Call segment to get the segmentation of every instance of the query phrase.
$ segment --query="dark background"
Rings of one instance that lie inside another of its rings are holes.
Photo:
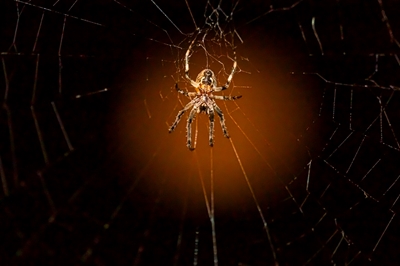
[[[398,59],[399,3],[392,1],[347,1],[296,1],[238,2],[234,12],[234,26],[244,41],[237,49],[240,71],[235,75],[230,94],[244,96],[236,103],[218,103],[224,111],[232,142],[224,139],[217,121],[215,143],[212,153],[207,145],[207,119],[203,116],[198,117],[199,133],[196,152],[189,152],[185,145],[185,118],[173,134],[168,134],[168,129],[185,98],[178,98],[174,89],[175,81],[190,90],[182,77],[182,60],[195,29],[185,1],[155,2],[179,29],[174,26],[151,1],[79,1],[69,10],[74,1],[31,1],[27,4],[6,0],[1,3],[0,45],[3,74],[0,78],[2,100],[0,153],[2,185],[0,219],[0,265],[196,265],[213,265],[212,227],[207,212],[202,183],[208,199],[214,193],[216,234],[219,265],[348,265],[397,265],[399,240],[398,197],[399,154],[397,138],[399,132],[398,95],[399,64]],[[188,4],[199,27],[204,28],[205,14],[218,5],[212,1],[206,10],[207,2],[193,1]],[[220,25],[224,25],[222,11],[228,13],[237,2],[223,1],[220,10]],[[205,65],[197,61],[190,70],[193,78]],[[322,48],[318,44],[311,23],[313,16]],[[68,138],[63,135],[54,107],[59,115]],[[269,239],[260,215],[260,209],[268,225]],[[250,195],[247,176],[257,201]],[[389,19],[389,26],[382,18],[382,11]],[[272,5],[276,11],[266,14]],[[226,60],[228,70],[232,61]],[[212,175],[214,189],[210,190]],[[232,147],[237,149],[239,160]]]

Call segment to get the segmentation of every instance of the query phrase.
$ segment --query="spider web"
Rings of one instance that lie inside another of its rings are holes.
[[[0,149],[1,205],[1,264],[77,265],[329,265],[396,265],[399,240],[398,200],[399,196],[399,129],[398,98],[400,61],[398,55],[399,4],[394,1],[270,1],[259,3],[236,1],[111,1],[7,1],[2,4],[0,47],[2,74],[1,144]],[[184,77],[185,54],[191,42],[195,43],[190,59],[190,75],[193,80],[202,69],[209,68],[216,73],[219,86],[225,83],[235,58],[239,65],[229,89],[217,95],[244,95],[236,101],[216,101],[224,113],[231,138],[225,139],[216,120],[214,148],[208,147],[208,116],[199,113],[192,126],[196,149],[191,153],[186,146],[186,116],[171,135],[168,130],[176,115],[190,99],[176,92],[176,82],[182,90],[195,91]]]

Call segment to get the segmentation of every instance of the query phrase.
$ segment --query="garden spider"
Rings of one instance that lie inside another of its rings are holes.
[[[229,138],[223,113],[214,100],[235,100],[240,98],[243,96],[221,96],[213,95],[213,92],[219,92],[228,89],[237,67],[236,58],[234,61],[232,70],[224,86],[220,87],[217,87],[217,83],[215,75],[213,71],[209,69],[202,70],[198,75],[195,82],[189,76],[189,56],[194,42],[192,42],[187,51],[185,57],[185,77],[195,89],[197,92],[189,92],[181,90],[178,86],[178,84],[175,85],[176,90],[180,93],[188,97],[194,97],[183,109],[179,111],[173,124],[169,129],[169,133],[173,132],[182,117],[182,115],[192,107],[187,122],[187,147],[191,150],[195,150],[191,145],[191,125],[197,113],[205,112],[204,113],[208,114],[210,122],[209,133],[209,145],[213,147],[214,119],[214,110],[219,117],[224,136]]]

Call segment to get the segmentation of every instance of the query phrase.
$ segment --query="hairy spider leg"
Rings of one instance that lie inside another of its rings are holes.
[[[234,51],[234,61],[232,69],[230,74],[227,80],[227,81],[224,86],[220,87],[215,87],[214,90],[215,91],[217,92],[225,90],[229,88],[231,82],[236,71],[237,65],[236,57],[236,53]]]
[[[209,111],[209,118],[210,122],[209,133],[209,144],[212,148],[213,145],[213,141],[214,127],[214,110],[210,108]]]
[[[192,97],[196,96],[197,93],[195,92],[188,92],[183,90],[179,88],[178,84],[176,82],[175,88],[177,91],[187,97]]]
[[[238,99],[242,97],[241,95],[235,96],[224,96],[214,95],[214,99],[221,100],[234,100]]]
[[[170,133],[175,129],[181,118],[184,113],[193,106],[188,118],[187,123],[187,145],[190,150],[195,150],[191,146],[191,125],[195,117],[196,113],[198,113],[201,102],[199,104],[199,98],[195,96],[200,96],[199,88],[200,84],[190,78],[189,73],[189,63],[190,53],[192,52],[192,48],[195,42],[195,38],[189,46],[185,54],[185,77],[191,84],[196,90],[196,92],[189,92],[179,89],[177,82],[175,85],[176,90],[187,97],[195,97],[192,101],[187,104],[178,114],[175,121],[169,130]],[[216,103],[212,100],[212,104],[208,105],[207,110],[208,115],[210,120],[209,137],[209,145],[213,147],[213,139],[215,115],[214,108],[219,117],[224,136],[229,139],[229,135],[226,127],[223,113]],[[214,91],[217,92],[225,90],[229,87],[237,68],[236,53],[234,50],[234,57],[233,66],[230,74],[225,85],[221,87],[217,87],[213,85],[210,92]],[[208,96],[212,99],[225,100],[235,100],[240,98],[243,96],[213,96],[212,94]]]
[[[187,123],[187,146],[190,150],[194,150],[191,145],[191,125],[194,119],[197,112],[198,108],[196,105],[191,111],[188,118]]]
[[[175,129],[181,118],[184,113],[191,108],[194,104],[194,102],[192,101],[188,103],[184,108],[185,109],[180,110],[177,115],[175,121],[171,127],[169,129],[169,133],[171,133]]]
[[[190,81],[191,85],[196,88],[200,85],[199,84],[190,78],[189,73],[189,61],[190,53],[192,49],[192,47],[195,41],[195,38],[191,43],[187,51],[186,50],[185,59],[185,75],[186,79]]]
[[[223,131],[224,136],[227,138],[229,138],[229,135],[226,127],[225,122],[224,116],[222,110],[217,106],[219,105],[214,104],[214,108],[216,111],[220,119],[220,123]]]

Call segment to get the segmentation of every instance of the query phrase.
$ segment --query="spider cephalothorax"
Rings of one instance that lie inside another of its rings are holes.
[[[198,75],[195,82],[199,84],[199,89],[210,90],[214,87],[217,87],[217,83],[216,78],[213,71],[209,69],[203,69]]]
[[[183,114],[190,109],[191,109],[187,122],[187,145],[190,150],[194,149],[191,145],[191,125],[197,113],[205,112],[204,113],[208,114],[210,122],[209,135],[209,145],[213,147],[214,119],[214,110],[219,117],[224,136],[229,138],[223,113],[216,103],[214,99],[223,100],[235,100],[242,97],[240,96],[221,96],[213,95],[213,92],[219,92],[228,88],[236,70],[237,64],[236,60],[234,61],[232,70],[224,86],[220,87],[217,87],[217,81],[214,72],[209,69],[202,70],[198,75],[195,82],[189,76],[189,55],[194,42],[193,41],[186,52],[185,61],[185,76],[194,88],[195,88],[196,92],[187,92],[180,89],[177,83],[175,87],[178,92],[192,99],[181,111],[179,111],[173,124],[169,130],[170,134],[175,129]]]

